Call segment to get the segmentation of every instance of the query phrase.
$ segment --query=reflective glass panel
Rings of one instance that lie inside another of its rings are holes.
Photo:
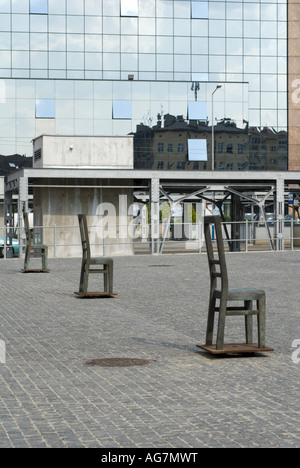
[[[226,10],[227,18],[230,19],[242,19],[242,13],[243,15],[242,8],[242,4],[240,3],[233,3],[227,2],[226,6]]]
[[[125,36],[126,35],[137,35],[138,33],[138,18],[130,17],[122,17],[121,20],[121,34]]]
[[[84,13],[84,0],[67,0],[67,14],[74,15],[83,15]]]
[[[208,81],[208,73],[192,73],[192,80],[195,81],[203,82]]]
[[[27,33],[13,33],[12,36],[12,48],[15,50],[28,50],[29,48],[29,34]]]
[[[52,99],[37,99],[36,102],[36,118],[55,118],[55,101]]]
[[[29,28],[29,15],[17,14],[12,16],[12,30],[18,32],[28,32]],[[10,20],[7,17],[8,21]]]
[[[32,15],[30,21],[30,31],[35,32],[47,32],[48,28],[48,19],[47,15]]]
[[[10,68],[11,66],[11,53],[8,51],[0,51],[0,55],[1,67],[4,68]]]
[[[72,51],[83,51],[84,49],[84,35],[78,34],[68,34],[67,37],[67,50]]]
[[[190,7],[189,2],[177,0],[177,1],[174,2],[174,17],[177,18],[190,18]]]
[[[83,33],[84,31],[84,17],[80,16],[67,16],[67,32],[72,33]]]
[[[182,19],[175,19],[174,22],[174,35],[177,36],[190,36],[190,28],[191,30],[190,20]]]
[[[30,0],[30,13],[33,14],[48,14],[48,0]]]
[[[138,0],[121,0],[121,16],[138,16]]]
[[[189,161],[207,161],[207,141],[203,139],[188,139],[188,157]]]
[[[66,20],[65,16],[59,15],[50,15],[49,18],[49,31],[53,33],[64,33],[66,30]]]
[[[132,117],[132,101],[119,100],[117,101],[113,101],[113,119],[131,119]]]
[[[102,2],[98,0],[85,0],[85,14],[88,15],[101,15],[102,13]]]
[[[145,72],[149,72],[155,69],[156,59],[155,55],[153,54],[140,54],[139,57],[139,70]]]
[[[59,69],[64,70],[66,67],[66,52],[50,52],[49,55],[49,67],[52,69]]]
[[[78,52],[68,52],[67,55],[67,68],[75,70],[80,70],[84,69],[84,53]]]
[[[52,51],[65,51],[66,47],[66,35],[62,34],[50,34],[49,37],[49,50]]]
[[[172,36],[173,34],[173,21],[170,19],[158,19],[157,22],[157,34],[160,35],[168,35]]]
[[[194,101],[196,102],[188,102],[188,118],[191,120],[206,120],[207,116],[206,102],[200,102]]]
[[[103,15],[108,16],[120,16],[120,0],[110,0],[108,1],[104,1],[103,4]]]
[[[49,8],[49,13],[52,14],[65,14],[66,10],[66,4],[63,0],[63,2],[60,0],[48,0]]]
[[[125,54],[121,54],[121,66],[122,70],[124,70],[130,72],[137,70],[138,66],[138,61],[137,54],[127,54],[123,53]]]
[[[1,32],[0,35],[0,47],[2,50],[5,49],[10,49],[11,45],[11,35],[7,32]]]
[[[175,55],[174,58],[174,71],[181,72],[185,72],[190,70],[190,55]],[[170,70],[172,70],[171,67]]]
[[[190,37],[175,37],[174,40],[174,53],[181,54],[190,54]]]
[[[34,51],[36,52],[30,52],[30,66],[35,69],[46,69],[48,66],[48,56],[47,52],[40,52]]]
[[[0,12],[3,13],[10,13],[10,2],[11,4],[10,0],[1,0],[0,3]]]
[[[155,20],[152,18],[140,18],[139,21],[139,26],[140,34],[147,35],[151,35],[155,36]]]
[[[208,2],[204,2],[200,1],[196,2],[197,1],[192,1],[192,6],[191,11],[193,20],[194,19],[208,19]]]
[[[29,52],[23,51],[13,51],[12,54],[12,67],[15,68],[29,68]]]
[[[42,50],[47,51],[48,47],[48,45],[47,34],[32,33],[30,36],[30,46],[32,50]]]
[[[6,14],[0,14],[0,25],[1,31],[9,31],[11,30],[10,19],[10,15]]]

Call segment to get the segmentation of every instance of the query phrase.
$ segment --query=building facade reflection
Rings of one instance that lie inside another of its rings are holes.
[[[276,170],[286,168],[286,145],[288,90],[287,70],[288,30],[287,0],[209,0],[0,0],[0,154],[25,154],[32,157],[32,139],[42,134],[100,136],[104,135],[153,134],[161,141],[153,141],[136,143],[141,150],[136,150],[136,167],[150,166],[182,170],[192,166],[203,170],[211,168],[211,126],[213,121],[216,127],[215,142],[215,171],[225,168]],[[201,160],[195,161],[186,156],[189,139],[206,140],[206,147],[201,147]],[[211,109],[213,91],[218,83],[223,86],[215,96],[213,116]],[[167,130],[176,140],[164,141]],[[297,159],[298,147],[294,147],[293,158]],[[202,159],[207,149],[207,162]],[[297,27],[293,20],[290,28]],[[292,36],[298,38],[296,29]],[[293,71],[293,78],[300,75]],[[197,112],[207,114],[199,117]],[[298,43],[293,46],[298,52]]]
[[[193,170],[198,171],[211,169],[212,141],[211,137],[212,129],[208,122],[201,122],[193,120],[186,120],[181,116],[175,116],[168,114],[163,118],[159,115],[156,124],[151,127],[143,124],[138,125],[134,137],[134,164],[136,169],[169,170]],[[215,135],[214,139],[215,147],[215,170],[232,170],[236,171],[249,170],[287,170],[287,131],[278,131],[273,128],[266,127],[262,128],[249,126],[248,122],[244,121],[244,127],[240,128],[232,119],[223,119],[218,121],[214,128]],[[187,141],[194,139],[207,141],[207,161],[190,161]]]

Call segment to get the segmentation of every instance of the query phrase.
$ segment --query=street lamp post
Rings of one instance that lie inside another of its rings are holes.
[[[212,169],[214,172],[214,167],[215,163],[214,158],[215,160],[214,153],[214,95],[216,91],[222,87],[222,85],[218,84],[212,94],[212,148],[211,152],[212,156]]]

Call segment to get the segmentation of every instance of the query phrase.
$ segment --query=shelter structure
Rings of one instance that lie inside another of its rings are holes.
[[[136,191],[148,192],[150,209],[150,249],[153,254],[163,253],[164,238],[160,231],[160,203],[167,199],[173,207],[181,201],[193,199],[214,201],[221,211],[224,200],[231,198],[233,222],[235,214],[237,220],[240,203],[246,201],[258,207],[261,218],[268,232],[265,214],[266,201],[271,198],[274,202],[275,220],[275,238],[268,233],[271,250],[282,250],[284,246],[284,205],[290,191],[299,192],[300,173],[296,171],[241,171],[167,171],[134,169],[133,160],[133,137],[60,137],[44,135],[34,140],[34,162],[32,168],[22,168],[6,176],[5,184],[5,225],[9,236],[13,217],[12,208],[12,199],[17,197],[18,203],[19,226],[22,226],[22,208],[27,209],[29,198],[33,194],[34,204],[34,226],[40,226],[39,242],[49,245],[49,256],[68,257],[81,255],[80,235],[77,240],[69,228],[77,224],[78,213],[85,212],[90,225],[99,225],[99,219],[106,217],[106,229],[109,224],[117,226],[117,241],[110,244],[105,253],[98,238],[99,232],[89,233],[98,255],[133,255],[132,243],[128,237],[129,227],[132,222],[132,213],[131,209]],[[54,225],[65,226],[64,230],[60,232],[60,243],[63,247],[51,248],[53,232],[50,235],[47,228]],[[228,239],[234,239],[234,231]],[[20,234],[20,244],[22,247],[22,239]],[[257,193],[262,194],[259,199]]]

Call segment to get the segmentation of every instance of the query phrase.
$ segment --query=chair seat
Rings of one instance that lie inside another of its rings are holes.
[[[111,265],[113,264],[113,260],[112,258],[104,257],[91,257],[88,262],[90,264],[107,265]]]
[[[242,300],[242,301],[249,300],[257,300],[261,297],[265,295],[265,292],[262,290],[254,288],[249,288],[243,287],[245,288],[229,288],[228,291],[227,296],[227,300],[231,301],[235,301]],[[216,289],[214,292],[214,296],[218,299],[220,299],[222,295],[222,293],[221,289]]]

